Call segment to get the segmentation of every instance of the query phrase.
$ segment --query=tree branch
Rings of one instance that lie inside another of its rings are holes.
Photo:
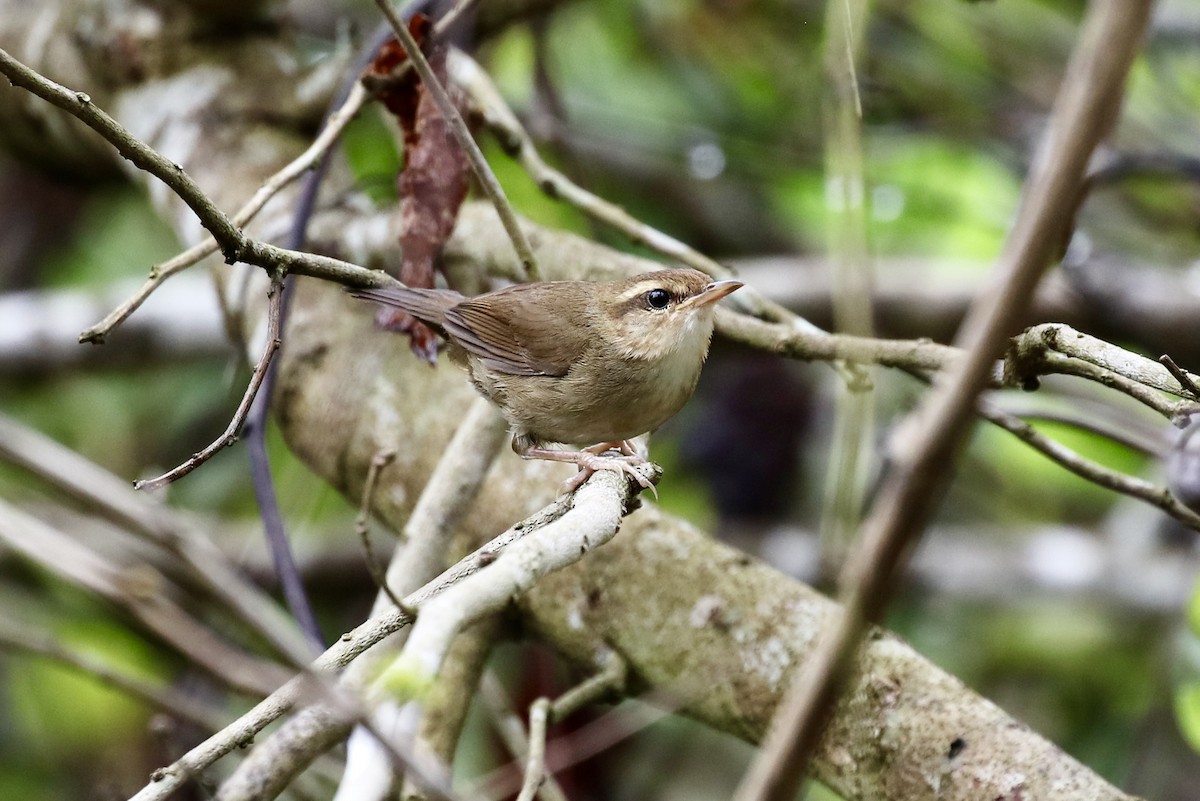
[[[604,528],[627,509],[637,488],[623,477],[607,473],[591,477],[574,495],[581,501],[576,508],[563,498],[513,526],[404,599],[404,608],[427,614],[426,605],[465,581],[476,587],[505,588],[524,577],[544,575],[556,566],[542,554],[570,560],[570,549],[575,547],[574,562],[586,551],[583,540],[595,545],[599,539],[613,535]],[[169,767],[156,771],[151,782],[134,797],[138,801],[162,801],[181,786],[184,782],[236,748],[246,745],[260,730],[289,711],[303,695],[306,677],[301,675],[289,681],[232,724],[205,741]],[[321,674],[347,665],[368,649],[413,621],[411,615],[397,609],[375,616],[343,636],[311,664],[311,670]],[[450,615],[460,626],[502,607],[508,597],[497,600],[497,593],[485,594],[486,604],[472,602],[470,612]],[[485,569],[500,564],[494,578],[476,578]],[[332,724],[348,729],[351,721],[335,715]],[[448,610],[438,612],[435,604],[434,621],[444,619]],[[440,663],[444,650],[434,660],[423,659],[422,664]],[[436,631],[426,624],[430,636]],[[510,548],[514,553],[503,559]],[[436,641],[447,643],[445,636]]]
[[[860,539],[845,565],[840,583],[845,610],[824,632],[820,648],[796,675],[770,735],[736,794],[737,801],[784,801],[793,797],[844,685],[849,682],[854,656],[871,622],[879,621],[907,552],[920,535],[942,491],[972,420],[976,398],[991,378],[995,362],[1020,312],[1029,301],[1047,263],[1062,241],[1077,201],[1089,157],[1114,116],[1127,71],[1137,51],[1151,5],[1147,0],[1097,0],[1090,8],[1068,68],[1048,132],[1037,152],[1013,229],[996,270],[998,289],[975,303],[960,335],[965,354],[907,421],[893,456],[893,466],[862,529]]]

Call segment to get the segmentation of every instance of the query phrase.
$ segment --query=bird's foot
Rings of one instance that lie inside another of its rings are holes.
[[[617,456],[602,456],[603,451],[592,453],[589,448],[576,454],[578,458],[573,460],[579,467],[579,472],[561,485],[560,494],[568,494],[577,489],[598,470],[605,470],[620,473],[632,478],[644,489],[651,491],[657,501],[657,487],[636,467],[650,463],[643,457],[636,454],[625,454]]]
[[[561,494],[567,494],[577,489],[598,470],[606,470],[619,473],[632,478],[643,488],[650,490],[657,500],[657,490],[653,482],[636,468],[649,464],[649,460],[638,452],[632,441],[626,440],[601,443],[578,451],[568,451],[531,446],[528,442],[519,443],[522,447],[518,448],[514,439],[514,450],[523,458],[572,463],[578,466],[579,472],[561,486]],[[616,454],[606,455],[609,451],[617,451]]]

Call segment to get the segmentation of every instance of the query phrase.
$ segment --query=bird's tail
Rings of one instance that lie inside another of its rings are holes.
[[[353,296],[405,311],[426,323],[444,331],[446,311],[464,300],[464,296],[456,292],[449,290],[418,288],[372,288],[350,290]]]

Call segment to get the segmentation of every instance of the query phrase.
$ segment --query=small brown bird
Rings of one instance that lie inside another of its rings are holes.
[[[735,280],[714,281],[696,270],[673,268],[609,282],[563,281],[520,284],[471,298],[449,290],[405,288],[356,290],[353,295],[403,310],[439,330],[451,342],[451,358],[467,367],[474,387],[501,410],[513,430],[512,448],[523,458],[575,463],[581,471],[563,486],[569,492],[600,469],[628,473],[644,487],[654,488],[633,466],[646,462],[629,440],[658,427],[678,411],[693,393],[712,338],[716,302],[743,285]],[[548,442],[585,446],[581,451],[564,451],[545,447]]]

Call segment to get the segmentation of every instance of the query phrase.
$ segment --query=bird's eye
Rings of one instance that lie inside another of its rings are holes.
[[[660,310],[664,309],[669,305],[671,297],[669,293],[665,290],[660,288],[649,290],[646,295],[646,301],[648,306],[653,309]]]

